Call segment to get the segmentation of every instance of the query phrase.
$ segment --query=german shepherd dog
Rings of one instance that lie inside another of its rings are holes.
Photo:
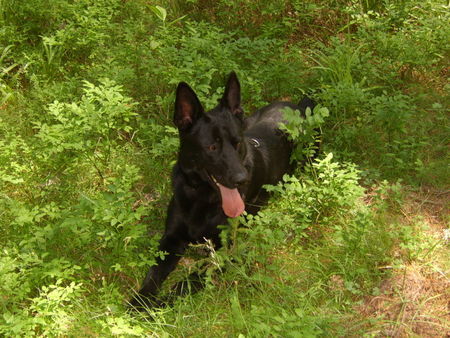
[[[173,169],[172,181],[173,185],[173,195],[168,208],[165,231],[159,243],[159,250],[166,253],[165,258],[157,258],[157,262],[147,274],[140,290],[130,302],[132,306],[138,309],[163,305],[157,296],[160,286],[177,264],[189,244],[203,242],[207,239],[211,240],[217,250],[221,246],[218,226],[227,224],[227,217],[236,218],[244,212],[256,213],[261,205],[267,201],[269,195],[262,187],[266,184],[276,184],[284,174],[291,171],[290,157],[293,145],[279,128],[279,123],[283,121],[283,109],[287,107],[304,112],[307,107],[313,108],[314,102],[307,98],[303,99],[299,105],[287,102],[273,103],[258,110],[251,116],[245,119],[240,100],[240,84],[236,75],[233,71],[228,78],[224,94],[215,108],[206,113],[195,93],[188,84],[181,82],[176,89],[175,111],[173,120],[179,131],[180,145],[177,162]]]

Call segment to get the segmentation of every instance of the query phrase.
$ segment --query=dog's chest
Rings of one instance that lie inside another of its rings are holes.
[[[185,223],[191,241],[197,242],[205,239],[210,239],[218,233],[217,229],[217,225],[222,224],[226,224],[226,217],[223,212],[221,206],[220,198],[216,191],[202,187],[199,188],[185,187],[182,192],[180,190],[176,197],[177,203],[181,210],[183,222]]]

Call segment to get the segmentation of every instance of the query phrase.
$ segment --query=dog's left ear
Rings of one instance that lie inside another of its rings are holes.
[[[228,78],[227,84],[226,85],[224,94],[221,100],[221,105],[229,109],[232,114],[242,118],[243,112],[240,103],[241,100],[240,95],[240,85],[239,81],[235,72],[231,72]]]

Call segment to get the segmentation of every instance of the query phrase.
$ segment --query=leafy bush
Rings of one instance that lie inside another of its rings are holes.
[[[321,141],[321,127],[324,123],[324,119],[329,116],[328,108],[317,105],[312,112],[308,107],[303,118],[300,111],[287,108],[284,111],[283,116],[287,123],[280,123],[280,129],[284,131],[289,135],[289,139],[294,142],[295,146],[291,156],[291,160],[304,163],[318,154]]]
[[[390,266],[422,262],[446,243],[439,239],[429,239],[426,221],[435,214],[448,182],[448,95],[447,72],[449,7],[441,1],[292,0],[272,1],[163,1],[155,5],[142,0],[19,1],[5,0],[0,3],[0,201],[0,336],[141,336],[145,335],[176,336],[360,336],[393,331],[366,331],[370,324],[353,314],[359,302],[382,291],[378,283]],[[206,271],[207,287],[199,293],[175,299],[173,306],[152,311],[153,319],[123,311],[127,299],[158,255],[157,240],[162,232],[170,193],[170,168],[175,161],[178,144],[177,130],[171,126],[175,83],[187,80],[198,93],[207,109],[215,105],[222,91],[223,79],[231,69],[237,72],[242,83],[244,108],[248,113],[273,100],[295,101],[306,92],[321,104],[313,113],[300,120],[298,112],[288,111],[286,129],[298,146],[294,155],[301,163],[316,150],[318,128],[323,133],[322,146],[326,155],[270,189],[275,197],[258,215],[243,217],[224,227],[224,249],[195,261],[185,259],[171,279],[178,280],[194,271]],[[426,218],[405,216],[403,194],[416,200],[422,186],[428,187],[421,208],[427,208]],[[415,185],[413,194],[406,185]]]
[[[69,152],[75,155],[78,153],[93,154],[97,160],[101,159],[108,163],[111,144],[116,137],[123,137],[132,130],[131,121],[136,114],[132,110],[131,100],[120,93],[120,87],[106,79],[98,88],[89,82],[85,82],[84,94],[79,104],[75,103],[68,104],[57,101],[49,105],[48,110],[54,121],[43,122],[37,121],[34,126],[38,131],[36,136],[44,145],[45,153],[41,155],[46,162],[49,157],[65,152]],[[94,149],[100,150],[107,153],[94,152]],[[64,159],[68,155],[64,154]]]

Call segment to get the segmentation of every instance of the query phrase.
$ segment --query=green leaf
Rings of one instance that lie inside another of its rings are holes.
[[[149,7],[152,11],[161,21],[165,22],[167,16],[167,12],[165,8],[164,8],[160,6],[156,5],[154,6],[149,6]]]

